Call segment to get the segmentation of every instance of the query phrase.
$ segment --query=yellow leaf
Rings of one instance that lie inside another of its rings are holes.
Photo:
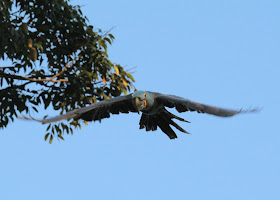
[[[110,97],[105,94],[103,94],[105,100],[110,99]]]
[[[127,82],[123,79],[121,79],[123,83],[125,86],[126,88],[128,86]]]
[[[116,72],[116,75],[119,75],[119,70],[117,66],[115,65],[114,64],[114,68]]]
[[[95,97],[92,97],[91,100],[91,102],[96,103],[97,101]]]
[[[27,45],[30,49],[31,48],[33,47],[33,43],[31,38],[28,38],[27,41]]]
[[[106,81],[104,77],[102,80],[106,85]]]
[[[88,122],[86,121],[84,121],[85,125],[88,125]]]

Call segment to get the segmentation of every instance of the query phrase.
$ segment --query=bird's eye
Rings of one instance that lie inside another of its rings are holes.
[[[144,93],[144,98],[146,98],[146,93]]]

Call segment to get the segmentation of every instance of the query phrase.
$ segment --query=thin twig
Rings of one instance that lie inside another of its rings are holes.
[[[62,71],[48,79],[35,79],[23,76],[12,75],[8,75],[4,74],[4,76],[10,77],[15,79],[24,80],[28,80],[32,82],[46,81],[57,82],[68,82],[68,79],[64,79],[54,80],[53,79],[59,76],[66,71],[67,67],[71,66],[76,58],[76,56],[75,56],[72,61],[68,64],[66,64]]]
[[[12,15],[13,15],[21,11],[20,8],[19,10],[12,13],[9,14]]]
[[[63,73],[64,73],[67,68],[67,67],[71,66],[76,58],[76,56],[75,56],[72,61],[68,64],[66,64],[62,71],[59,73],[50,78],[51,81],[53,81],[53,79],[57,77]],[[63,79],[61,79],[61,81],[64,80],[68,81],[69,80]],[[55,82],[61,82],[59,80]]]
[[[101,37],[103,38],[109,34],[116,26],[114,26],[108,30],[107,31],[103,33]]]
[[[131,68],[130,68],[126,71],[129,72],[132,70],[138,68],[136,66]],[[135,71],[134,70],[134,72],[135,72]]]
[[[51,79],[34,79],[22,76],[21,76],[23,79],[28,80],[34,82],[44,81],[59,82],[68,82],[68,79],[64,79],[54,80],[52,79],[56,77],[52,77]]]
[[[0,69],[10,68],[23,67],[21,66],[3,66],[5,67],[0,67]]]

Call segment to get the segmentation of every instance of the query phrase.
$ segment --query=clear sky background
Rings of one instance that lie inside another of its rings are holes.
[[[230,118],[221,118],[205,114],[183,113],[178,115],[193,123],[178,123],[185,129],[193,134],[189,135],[177,131],[179,139],[171,140],[159,130],[155,132],[147,132],[138,129],[140,116],[136,114],[115,115],[98,123],[91,123],[80,130],[75,130],[74,136],[65,136],[65,141],[54,140],[51,145],[43,140],[46,126],[38,123],[17,120],[5,129],[0,130],[0,199],[11,200],[25,199],[32,200],[66,199],[135,200],[173,199],[180,200],[249,200],[280,200],[280,132],[279,127],[280,97],[279,93],[280,59],[280,0],[239,0],[231,1],[214,0],[204,1],[147,1],[109,0],[97,1],[82,0],[71,3],[83,5],[82,10],[96,28],[107,30],[116,25],[112,32],[117,39],[109,49],[110,59],[129,68],[137,67],[134,74],[136,81],[135,86],[139,89],[177,95],[199,102],[232,109],[248,108],[252,105],[263,107],[261,113],[240,115]],[[43,110],[34,116],[55,115],[56,112]]]

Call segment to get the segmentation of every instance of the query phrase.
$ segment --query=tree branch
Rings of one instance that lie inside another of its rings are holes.
[[[66,64],[62,71],[59,73],[50,78],[50,82],[51,81],[55,82],[68,81],[67,79],[62,79],[55,81],[53,79],[59,76],[63,73],[64,73],[67,68],[67,67],[71,66],[76,58],[76,56],[75,56],[72,61],[68,64]]]
[[[0,67],[0,69],[13,68],[19,67],[17,66],[3,66],[5,67]],[[21,67],[21,66],[20,65],[20,67]]]
[[[0,71],[0,74],[1,76],[10,78],[14,79],[23,80],[28,80],[32,82],[46,81],[55,82],[68,82],[68,79],[64,79],[52,80],[64,73],[69,66],[73,65],[73,63],[76,58],[76,56],[75,56],[72,61],[68,64],[66,64],[62,71],[48,79],[36,79],[28,77],[15,75],[7,74],[3,73],[2,75]],[[9,67],[0,67],[3,68],[11,68]]]

